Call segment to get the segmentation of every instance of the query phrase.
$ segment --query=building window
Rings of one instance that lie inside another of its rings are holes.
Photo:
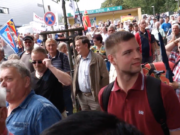
[[[1,7],[0,8],[0,14],[9,14],[9,8]]]

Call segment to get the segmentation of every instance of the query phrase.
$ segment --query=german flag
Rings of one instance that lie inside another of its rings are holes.
[[[14,23],[13,19],[12,19],[8,21],[7,24],[9,27],[14,33],[18,38],[18,34]]]
[[[89,17],[87,14],[87,11],[85,10],[83,18],[83,23],[85,31],[89,28],[87,27],[91,27],[91,25]]]

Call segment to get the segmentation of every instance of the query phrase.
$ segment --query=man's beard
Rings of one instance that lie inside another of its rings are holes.
[[[6,105],[6,88],[5,88],[1,86],[0,87],[0,107],[5,107]]]

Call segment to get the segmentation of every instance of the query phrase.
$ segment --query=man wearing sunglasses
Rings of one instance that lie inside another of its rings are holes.
[[[31,53],[33,49],[34,45],[34,38],[31,36],[25,36],[23,39],[24,43],[23,41],[24,45],[25,51],[19,54],[20,58],[20,62],[21,60],[29,70],[31,72],[35,71],[34,70],[33,66],[31,62]]]
[[[34,48],[31,54],[32,63],[35,70],[36,71],[31,73],[32,79],[32,87],[35,91],[35,93],[44,97],[51,101],[57,108],[61,113],[63,117],[66,117],[65,107],[63,97],[63,89],[62,84],[65,85],[70,85],[71,83],[71,79],[70,75],[58,69],[51,64],[51,60],[49,59],[48,58],[46,52],[43,48],[40,47]]]

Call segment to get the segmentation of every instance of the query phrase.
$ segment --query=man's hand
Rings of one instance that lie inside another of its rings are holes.
[[[168,84],[172,87],[174,88],[172,89],[178,89],[179,87],[179,86],[178,82],[173,82]]]
[[[41,62],[48,68],[52,66],[51,61],[50,59],[46,58]]]
[[[0,134],[2,134],[6,128],[6,124],[7,112],[7,108],[5,107],[1,107],[0,110]]]

